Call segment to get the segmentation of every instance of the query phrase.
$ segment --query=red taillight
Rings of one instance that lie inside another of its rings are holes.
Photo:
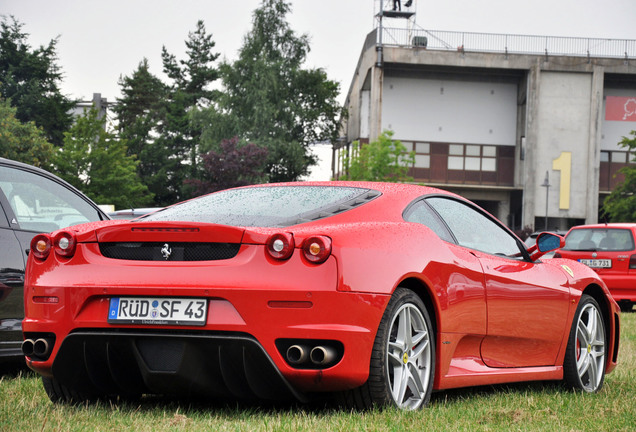
[[[555,258],[562,258],[561,254],[559,252],[555,252],[553,256]]]
[[[44,260],[47,258],[50,253],[52,246],[52,241],[49,235],[45,234],[39,234],[34,237],[31,241],[30,248],[31,252],[37,259]]]
[[[314,236],[306,239],[303,243],[302,249],[304,257],[309,261],[313,263],[322,263],[331,255],[331,238],[324,236]]]
[[[61,231],[54,236],[53,244],[56,254],[63,257],[69,257],[73,256],[76,246],[76,239],[74,234],[70,232],[65,231]]]
[[[629,265],[629,269],[636,269],[636,255],[631,255],[630,258]]]
[[[281,260],[285,260],[291,257],[294,249],[294,239],[292,234],[288,233],[278,233],[271,236],[266,243],[266,247],[269,255],[276,259]]]

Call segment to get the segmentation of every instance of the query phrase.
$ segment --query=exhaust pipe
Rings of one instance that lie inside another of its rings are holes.
[[[24,355],[27,356],[32,356],[34,353],[34,341],[31,339],[27,339],[22,342],[21,349]]]
[[[37,356],[42,357],[48,355],[52,346],[52,339],[48,338],[40,338],[34,341],[33,348],[33,354]]]
[[[307,347],[300,345],[291,345],[287,350],[286,355],[287,359],[290,364],[300,364],[306,362],[309,356],[309,351]]]
[[[312,362],[316,365],[325,365],[331,363],[335,359],[337,355],[336,350],[330,347],[326,346],[317,346],[311,350],[310,354],[310,358]]]

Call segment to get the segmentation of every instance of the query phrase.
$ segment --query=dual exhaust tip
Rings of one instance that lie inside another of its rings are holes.
[[[21,346],[22,351],[25,356],[31,357],[48,358],[51,352],[53,346],[54,340],[53,338],[43,338],[32,339],[28,339],[24,340]]]
[[[302,345],[291,345],[286,352],[286,360],[292,365],[297,366],[310,363],[315,367],[327,367],[332,365],[338,357],[338,353],[333,347],[320,345],[313,347]]]

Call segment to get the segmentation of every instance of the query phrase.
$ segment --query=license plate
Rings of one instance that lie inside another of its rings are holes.
[[[161,325],[205,325],[207,318],[207,311],[208,301],[204,299],[183,298],[119,297],[112,297],[110,301],[108,316],[108,322],[115,324],[138,324]]]
[[[610,259],[579,259],[579,263],[580,262],[592,268],[611,268],[612,264]]]

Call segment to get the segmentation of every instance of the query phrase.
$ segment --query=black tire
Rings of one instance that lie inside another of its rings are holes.
[[[369,378],[364,385],[356,389],[342,393],[340,401],[348,406],[360,409],[370,408],[374,406],[389,406],[413,410],[426,406],[430,399],[434,380],[435,362],[435,336],[428,311],[420,298],[413,291],[400,287],[394,293],[382,317],[375,339],[371,357]]]
[[[598,392],[602,388],[604,379],[607,353],[607,337],[601,309],[595,299],[585,293],[581,298],[576,310],[569,337],[564,360],[564,380],[567,386],[577,391],[592,393]]]

